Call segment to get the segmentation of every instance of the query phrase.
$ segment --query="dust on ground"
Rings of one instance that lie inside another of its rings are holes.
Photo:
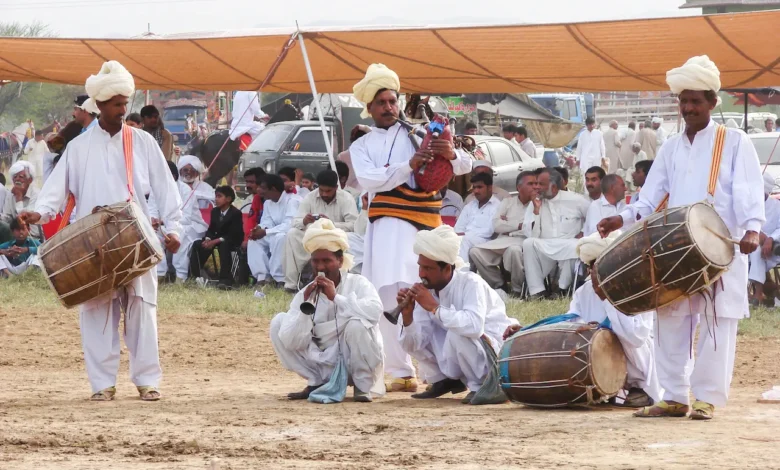
[[[162,362],[164,370],[163,400],[156,403],[141,403],[127,373],[127,352],[123,345],[117,401],[92,404],[81,352],[77,312],[60,309],[25,310],[0,306],[0,469],[111,469],[384,468],[564,468],[778,468],[780,464],[780,406],[756,404],[757,397],[777,380],[780,370],[780,339],[740,337],[731,401],[712,422],[695,422],[685,419],[637,420],[628,411],[611,409],[540,411],[512,404],[476,407],[459,404],[459,397],[423,401],[411,400],[408,394],[392,394],[371,404],[351,403],[324,405],[285,401],[285,393],[303,388],[305,381],[279,367],[268,337],[269,318],[219,314],[198,315],[160,314],[159,323]]]

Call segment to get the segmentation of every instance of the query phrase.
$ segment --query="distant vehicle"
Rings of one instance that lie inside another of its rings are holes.
[[[528,96],[538,104],[556,116],[574,122],[584,124],[585,120],[589,115],[587,107],[585,95],[579,94],[529,94]],[[591,110],[593,106],[592,101],[594,96],[590,95]]]
[[[476,143],[478,149],[492,165],[494,177],[494,186],[498,186],[513,194],[517,194],[516,183],[516,177],[523,171],[532,171],[545,166],[542,158],[532,158],[520,148],[518,144],[509,141],[501,137],[476,135],[472,137]]]
[[[236,190],[243,197],[247,195],[243,174],[247,170],[251,168],[260,167],[267,173],[275,173],[280,169],[287,166],[300,169],[305,173],[317,174],[323,170],[330,167],[330,162],[320,126],[319,121],[286,121],[268,124],[239,159]],[[330,141],[334,143],[334,158],[342,151],[340,127],[331,121],[326,121]]]
[[[775,179],[775,185],[772,193],[780,193],[780,184],[777,183],[780,178],[780,132],[764,132],[766,133],[748,134],[756,150],[762,170],[767,166],[766,171],[770,173]]]
[[[191,115],[193,116],[198,127],[206,126],[206,114],[207,106],[205,102],[204,103],[193,102],[186,104],[179,104],[169,103],[163,110],[163,114],[162,118],[166,129],[172,134],[177,145],[184,146],[188,144],[193,137],[187,130],[187,117]]]
[[[748,124],[749,130],[752,128],[763,132],[765,128],[765,121],[768,119],[777,120],[777,115],[773,113],[763,112],[756,112],[752,113],[748,113]],[[718,112],[713,112],[711,116],[714,122],[721,124],[726,124],[728,121],[733,119],[739,129],[744,129],[744,121],[745,117],[744,113],[736,112],[726,112],[722,113]]]

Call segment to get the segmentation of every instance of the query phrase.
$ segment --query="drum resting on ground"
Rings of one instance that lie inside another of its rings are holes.
[[[539,407],[563,407],[573,405],[588,405],[603,402],[616,395],[624,385],[627,374],[626,357],[619,339],[611,330],[602,328],[595,324],[561,322],[542,326],[521,332],[506,340],[500,352],[498,363],[504,392],[512,402]]]
[[[596,261],[596,272],[599,285],[611,304],[624,314],[634,315],[668,305],[683,297],[688,297],[709,287],[726,272],[734,259],[735,249],[730,240],[731,235],[726,225],[714,209],[707,203],[697,203],[692,205],[676,207],[653,214],[630,228],[605,250]]]
[[[57,233],[39,249],[39,257],[44,275],[64,306],[70,308],[102,296],[126,285],[155,266],[163,257],[163,249],[147,217],[139,206],[132,202],[108,206],[75,222]]]

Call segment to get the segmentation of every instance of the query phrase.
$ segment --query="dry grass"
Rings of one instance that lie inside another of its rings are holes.
[[[265,298],[255,298],[255,288],[243,288],[228,292],[200,288],[193,284],[177,284],[160,286],[159,309],[164,315],[210,314],[223,313],[250,316],[270,316],[288,309],[292,296],[279,289],[263,288]],[[3,306],[49,309],[60,308],[52,292],[39,272],[31,271],[22,276],[0,282],[0,298]],[[507,301],[508,314],[516,318],[524,325],[530,324],[545,317],[567,312],[569,303],[567,299],[560,300],[527,302],[512,300]],[[740,322],[740,334],[751,337],[780,337],[780,309],[759,308],[752,310],[750,319]]]

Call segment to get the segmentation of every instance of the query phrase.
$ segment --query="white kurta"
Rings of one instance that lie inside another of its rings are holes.
[[[469,256],[470,261],[489,285],[494,288],[499,288],[504,285],[504,281],[500,266],[503,264],[504,269],[510,274],[512,291],[520,293],[525,278],[522,255],[522,246],[525,236],[520,228],[530,202],[523,204],[517,196],[502,200],[493,220],[493,232],[499,236],[495,239],[485,242],[471,249]]]
[[[588,236],[596,232],[598,223],[604,218],[616,215],[622,211],[626,205],[624,200],[618,201],[617,205],[613,205],[602,195],[599,200],[593,201],[589,206],[582,232],[584,236]]]
[[[449,284],[438,293],[430,291],[440,304],[440,308],[435,312],[428,312],[418,305],[414,308],[412,324],[402,327],[400,335],[401,346],[418,361],[422,374],[429,384],[449,378],[463,381],[471,391],[477,391],[482,384],[488,372],[489,362],[480,340],[482,335],[486,335],[497,354],[503,343],[503,334],[507,327],[518,322],[507,317],[505,304],[494,290],[487,285],[477,274],[464,271],[455,271]]]
[[[283,261],[284,266],[285,288],[297,290],[301,271],[310,260],[312,256],[303,248],[303,238],[307,227],[303,223],[303,219],[308,215],[324,215],[334,223],[335,227],[349,233],[353,232],[355,223],[358,217],[357,205],[352,195],[343,190],[337,190],[336,196],[330,203],[326,203],[319,195],[319,188],[304,197],[297,210],[297,214],[292,222],[292,226],[286,236]]]
[[[208,229],[208,225],[204,220],[198,204],[197,196],[193,195],[190,186],[180,180],[176,183],[179,190],[181,200],[183,201],[181,225],[182,229],[181,246],[177,253],[172,256],[177,278],[185,281],[188,277],[191,251],[194,242],[203,238]],[[164,276],[168,270],[167,259],[165,258],[157,265],[157,272],[158,276]],[[160,218],[154,200],[154,194],[151,194],[149,200],[150,211],[153,218]]]
[[[358,274],[362,274],[362,268],[364,257],[364,252],[365,236],[368,224],[368,210],[362,210],[355,224],[355,231],[347,233],[349,246],[348,254],[349,253],[353,255],[353,267],[351,272]]]
[[[260,94],[253,91],[236,91],[233,96],[232,119],[230,131],[230,139],[235,140],[244,134],[249,133],[253,140],[264,128],[266,124],[253,120],[256,118],[262,118],[267,115],[261,110],[260,101]]]
[[[605,155],[609,162],[609,173],[616,173],[620,168],[620,153],[622,144],[619,132],[617,130],[610,127],[603,133],[603,137],[605,145]]]
[[[684,132],[669,139],[658,154],[642,189],[637,203],[630,205],[621,213],[624,223],[623,231],[634,223],[638,216],[644,217],[652,213],[666,194],[670,194],[669,207],[676,207],[712,199],[707,191],[716,124],[711,120],[709,126],[697,134],[692,145]],[[765,220],[763,182],[756,152],[749,138],[740,130],[728,129],[725,141],[714,199],[714,207],[729,229],[733,238],[740,241],[746,230],[760,231]],[[717,316],[740,319],[748,316],[747,289],[747,256],[740,254],[736,245],[734,262],[729,270],[722,278],[725,291],[716,296]],[[691,313],[705,313],[702,296],[695,296],[659,310],[659,314],[687,315]]]
[[[606,300],[601,300],[596,294],[591,280],[587,280],[582,286],[575,291],[568,313],[573,313],[579,315],[581,319],[575,321],[602,323],[607,317],[611,323],[611,329],[618,337],[626,354],[628,370],[627,381],[627,388],[637,387],[643,389],[653,400],[658,401],[662,398],[655,365],[655,355],[653,339],[653,322],[654,312],[652,311],[633,316],[624,315],[616,309]]]
[[[38,189],[40,189],[44,180],[44,168],[43,163],[45,154],[49,152],[48,146],[44,140],[39,141],[33,140],[29,140],[24,150],[24,159],[32,164],[34,168],[33,183]]]
[[[739,254],[739,247],[735,247],[735,258],[730,268],[722,278],[722,288],[714,298],[714,308],[701,296],[686,298],[658,310],[657,315],[658,335],[657,362],[660,385],[664,390],[664,399],[687,403],[690,389],[696,398],[717,406],[723,406],[727,402],[733,368],[738,320],[749,315],[747,296],[747,256]],[[669,207],[676,207],[710,199],[707,189],[716,127],[711,120],[709,126],[697,133],[692,144],[684,131],[668,140],[660,149],[637,202],[629,206],[621,213],[625,227],[650,214],[666,194],[670,194]],[[765,221],[763,183],[756,151],[746,134],[738,129],[727,129],[714,198],[714,207],[727,226],[733,238],[741,239],[747,229],[758,232]],[[698,336],[696,360],[690,354],[695,330],[700,321],[704,326]],[[713,317],[717,312],[717,327]]]
[[[397,305],[396,294],[400,288],[407,287],[419,281],[417,259],[412,249],[417,230],[411,223],[396,218],[384,217],[369,224],[365,238],[363,273],[379,291],[385,310],[391,310]],[[409,163],[415,152],[407,133],[398,123],[388,129],[376,128],[353,143],[350,149],[353,168],[360,187],[369,192],[369,201],[379,192],[389,191],[405,183],[411,187],[416,188],[412,170]],[[390,324],[384,317],[379,322],[385,342],[386,370],[395,377],[415,376],[415,371],[410,359],[403,351],[397,341],[397,326]],[[472,160],[466,152],[456,150],[456,159],[452,161],[454,175],[470,173]]]
[[[494,196],[480,208],[479,201],[476,200],[466,205],[458,218],[454,228],[455,232],[464,234],[461,239],[460,252],[460,256],[464,261],[468,261],[469,257],[469,250],[473,247],[490,240],[494,232],[493,227],[493,220],[501,202]]]
[[[657,149],[658,148],[659,148],[666,142],[667,138],[667,133],[664,129],[663,127],[659,127],[659,128],[655,130],[656,134]]]
[[[582,230],[590,203],[589,199],[569,191],[560,191],[553,199],[544,199],[538,215],[533,214],[533,204],[529,205],[523,225],[523,231],[527,238],[523,243],[523,258],[525,273],[529,294],[534,295],[545,291],[544,281],[557,266],[560,270],[559,287],[564,290],[571,284],[578,240],[575,238]]]
[[[324,295],[320,295],[314,315],[309,316],[300,312],[300,305],[304,300],[305,289],[299,291],[293,299],[288,312],[277,314],[271,322],[270,331],[272,343],[279,358],[286,369],[297,373],[307,380],[309,386],[320,385],[328,381],[338,360],[338,350],[337,337],[346,360],[348,372],[356,388],[364,392],[370,392],[377,397],[385,394],[382,341],[377,322],[382,315],[382,305],[376,290],[370,282],[362,276],[342,271],[342,280],[337,288],[337,294],[332,302]]]
[[[125,341],[130,352],[131,378],[137,386],[158,386],[162,374],[159,362],[156,319],[157,281],[155,270],[150,270],[133,281],[124,289],[83,304],[80,308],[80,322],[86,366],[93,392],[115,385],[119,361],[119,339],[120,299],[127,312]],[[123,202],[129,198],[124,157],[122,131],[112,136],[96,124],[69,143],[68,147],[38,196],[36,211],[41,214],[43,223],[54,217],[66,201],[69,192],[76,198],[75,220],[80,219],[92,213],[94,207]],[[149,217],[144,188],[151,188],[166,229],[171,233],[181,234],[181,202],[178,190],[159,147],[151,135],[140,129],[132,129],[133,141],[133,168],[134,200]],[[107,309],[111,315],[111,331],[105,332]]]
[[[650,128],[644,128],[637,133],[636,142],[641,143],[641,150],[645,152],[648,159],[654,160],[658,149],[657,136],[654,130]]]
[[[301,200],[298,196],[284,192],[277,203],[269,199],[264,201],[263,212],[260,222],[258,226],[266,230],[266,236],[258,240],[249,240],[247,247],[247,259],[250,270],[254,278],[260,282],[266,281],[269,276],[276,282],[284,282],[283,258],[284,252],[284,243],[287,232],[291,229],[293,220],[297,213]]]
[[[636,138],[636,131],[630,128],[626,128],[622,133],[621,137],[620,160],[620,168],[627,170],[633,167],[634,156],[632,146]]]
[[[603,135],[601,131],[596,129],[589,131],[586,129],[580,133],[576,151],[576,158],[580,162],[579,166],[583,174],[591,167],[596,166],[601,166],[601,161],[606,155],[605,143]]]
[[[761,246],[758,249],[749,255],[749,271],[748,276],[749,280],[763,284],[766,280],[766,272],[780,264],[780,256],[770,255],[770,258],[763,258]],[[770,197],[765,200],[765,216],[766,220],[761,229],[762,232],[777,243],[780,242],[780,201]]]
[[[532,158],[536,158],[536,148],[534,144],[531,139],[526,137],[522,142],[519,142],[521,149]]]
[[[11,190],[8,190],[4,199],[4,203],[0,210],[0,219],[8,224],[19,215],[22,211],[32,211],[35,209],[39,195],[39,191],[35,185],[30,185],[27,190],[21,201],[17,201]],[[32,225],[30,228],[30,235],[34,238],[41,239],[42,235],[42,231],[40,225]]]
[[[199,178],[194,183],[185,183],[180,178],[179,182],[186,185],[195,193],[188,197],[196,200],[198,209],[207,209],[212,208],[215,204],[215,199],[216,195],[215,190],[212,186]]]
[[[442,201],[442,207],[440,215],[443,217],[458,217],[463,210],[464,206],[464,199],[456,192],[451,190],[447,190]]]

